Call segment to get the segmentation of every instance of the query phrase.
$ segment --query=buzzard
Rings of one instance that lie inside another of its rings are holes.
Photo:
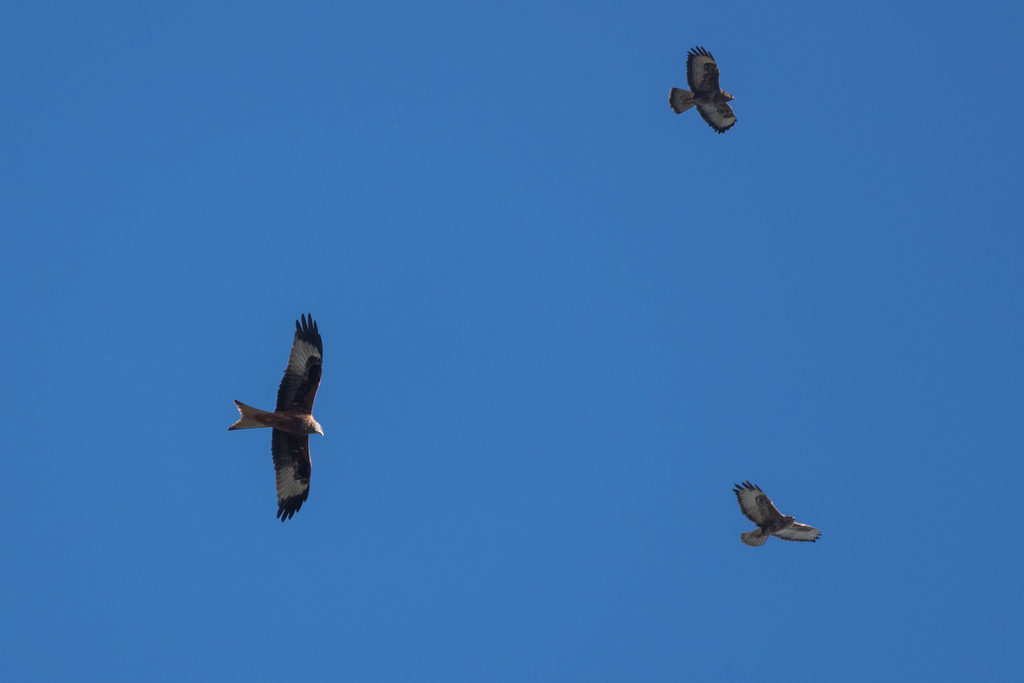
[[[794,517],[782,515],[759,487],[747,481],[733,489],[736,494],[740,508],[744,515],[760,528],[741,534],[741,542],[751,546],[759,546],[764,544],[770,534],[784,540],[815,542],[821,533],[819,529],[796,522]]]
[[[720,134],[731,128],[736,123],[737,118],[728,102],[734,100],[734,96],[720,88],[719,81],[720,71],[712,55],[702,47],[695,47],[688,52],[687,67],[687,80],[690,91],[673,87],[670,91],[669,103],[674,112],[679,114],[694,106],[705,121]]]
[[[296,324],[296,331],[288,363],[278,390],[276,409],[271,413],[234,401],[242,417],[227,430],[272,427],[271,450],[276,473],[276,484],[279,508],[276,516],[283,521],[291,518],[307,499],[310,483],[311,465],[309,434],[323,434],[322,428],[312,417],[312,408],[321,378],[323,346],[316,322],[304,314]]]

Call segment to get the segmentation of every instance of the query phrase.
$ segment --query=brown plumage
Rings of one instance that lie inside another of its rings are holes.
[[[728,102],[734,100],[734,96],[720,88],[719,83],[720,71],[712,55],[702,47],[695,47],[688,52],[687,67],[687,80],[690,91],[672,87],[670,91],[669,103],[675,113],[681,113],[695,106],[703,119],[717,132],[721,134],[735,125],[737,118]]]
[[[751,521],[758,525],[758,529],[741,533],[741,542],[751,546],[762,546],[769,536],[775,536],[784,540],[815,542],[821,533],[819,529],[796,522],[794,517],[782,515],[758,486],[747,481],[736,486],[733,490],[737,497],[741,511]]]
[[[323,434],[322,429],[312,415],[312,408],[321,378],[323,347],[317,324],[310,316],[303,315],[296,323],[296,331],[288,363],[279,387],[275,411],[271,413],[234,401],[241,415],[240,419],[227,429],[231,430],[268,427],[272,428],[272,453],[276,474],[276,481],[279,509],[277,515],[282,521],[289,519],[297,512],[308,497],[311,463],[309,447],[309,434]]]

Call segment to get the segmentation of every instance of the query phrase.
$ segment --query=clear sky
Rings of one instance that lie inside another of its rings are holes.
[[[514,2],[7,3],[0,11],[0,247],[4,548],[0,565],[0,678],[6,681],[728,681],[755,672],[759,681],[1008,680],[1018,676],[1022,629],[1020,514],[1024,306],[1021,130],[1024,11],[1018,3]],[[232,399],[271,409],[299,315],[309,311],[319,323],[325,350],[310,498],[290,522],[277,522],[269,431],[227,432],[237,415]],[[666,102],[670,86],[685,87],[686,50],[701,44],[716,56],[739,122],[718,136],[692,111],[674,116]],[[784,512],[824,530],[818,543],[746,547],[733,484],[757,482]]]

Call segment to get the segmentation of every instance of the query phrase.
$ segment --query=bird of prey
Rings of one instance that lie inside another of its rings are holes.
[[[719,85],[719,69],[712,55],[702,47],[695,47],[688,52],[687,65],[687,80],[690,91],[673,87],[670,91],[669,103],[674,112],[679,114],[695,106],[703,119],[716,131],[721,134],[735,125],[737,118],[728,102],[735,99],[733,95],[721,89]]]
[[[312,409],[322,372],[322,341],[315,321],[304,314],[296,324],[296,330],[289,360],[279,387],[275,412],[266,412],[234,400],[241,416],[228,430],[268,427],[272,428],[271,450],[276,473],[276,484],[279,508],[276,516],[283,521],[291,518],[307,499],[310,483],[311,465],[309,434],[323,434],[322,428],[312,416]]]
[[[741,541],[750,546],[762,546],[770,535],[789,541],[798,541],[815,542],[821,533],[819,529],[796,522],[794,517],[782,515],[759,487],[747,481],[733,489],[737,497],[740,509],[747,518],[758,525],[757,529],[741,534]]]

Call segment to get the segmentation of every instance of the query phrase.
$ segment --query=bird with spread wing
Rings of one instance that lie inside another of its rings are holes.
[[[815,542],[821,533],[819,529],[796,522],[794,517],[781,514],[770,500],[758,486],[748,481],[736,486],[733,490],[737,497],[741,511],[749,520],[758,525],[757,529],[741,534],[741,541],[750,546],[762,546],[769,536],[775,536],[784,540],[795,541]]]
[[[279,508],[277,515],[282,521],[289,519],[299,510],[308,497],[311,468],[309,434],[323,434],[321,426],[313,419],[312,408],[321,378],[323,347],[317,324],[312,318],[302,314],[301,321],[296,321],[296,330],[288,364],[279,387],[275,412],[268,412],[234,401],[241,415],[240,419],[227,429],[231,430],[268,427],[272,428],[271,450],[276,473],[276,484]]]
[[[679,114],[696,105],[700,115],[714,130],[720,134],[731,128],[738,120],[728,102],[735,99],[733,95],[721,89],[719,83],[720,71],[713,56],[703,47],[694,47],[688,53],[686,74],[689,90],[671,87],[669,102],[674,112]]]

